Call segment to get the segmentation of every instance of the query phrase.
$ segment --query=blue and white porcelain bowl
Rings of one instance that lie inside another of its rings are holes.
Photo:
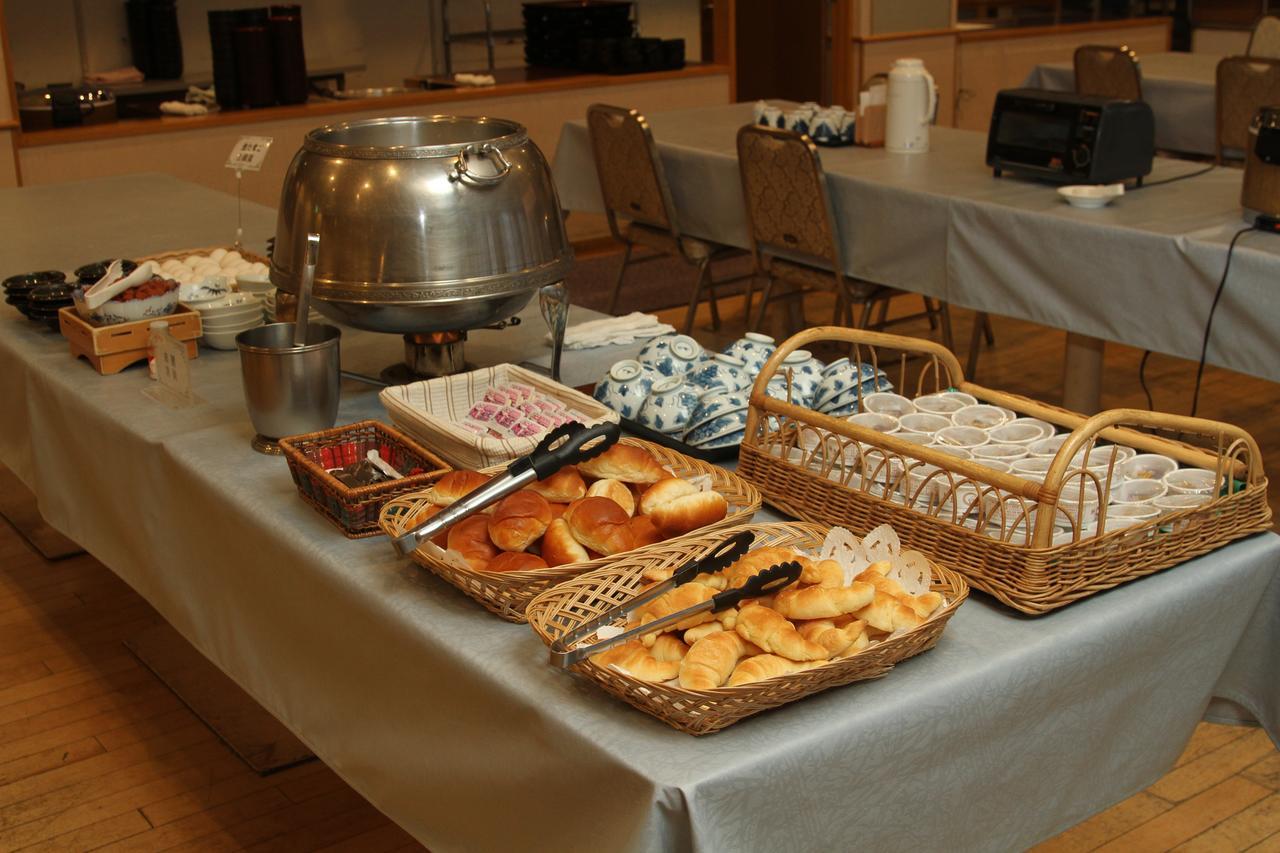
[[[747,419],[747,413],[745,409],[720,415],[688,430],[684,439],[687,444],[697,447],[733,433],[740,433],[744,431]]]
[[[750,373],[755,374],[759,373],[764,364],[776,349],[776,344],[773,338],[767,335],[748,331],[744,336],[725,348],[724,354],[737,358],[742,360]]]
[[[856,394],[859,386],[876,377],[876,370],[872,365],[865,363],[851,364],[847,358],[840,358],[828,365],[822,370],[818,390],[815,396],[815,407],[821,408],[824,404],[833,403],[834,399],[842,394]],[[867,394],[877,389],[869,388]]]
[[[781,400],[787,402],[793,402],[799,405],[803,403],[797,399],[795,399],[789,389],[785,379],[779,376],[775,376],[769,380],[766,386],[765,391],[766,396]]]
[[[690,429],[696,428],[706,422],[718,417],[736,412],[745,412],[749,404],[749,393],[745,392],[709,392],[700,396],[696,407],[691,417],[688,425]]]
[[[745,430],[739,430],[739,431],[720,436],[710,440],[703,444],[699,445],[699,449],[706,450],[711,450],[737,446],[742,444],[745,434]]]
[[[721,386],[728,391],[739,391],[750,386],[754,380],[754,376],[748,371],[743,361],[736,357],[718,353],[693,368],[685,378],[688,383],[709,389]]]
[[[616,362],[596,385],[592,395],[595,399],[625,418],[634,419],[650,393],[656,381],[662,377],[655,368],[632,359]]]
[[[797,373],[817,377],[821,377],[826,365],[806,350],[795,350],[784,359],[783,365]]]
[[[639,361],[651,365],[666,377],[683,376],[708,357],[704,350],[693,338],[686,335],[671,334],[654,338],[642,348],[638,356]]]
[[[687,427],[698,402],[698,393],[679,377],[666,377],[655,382],[650,394],[641,407],[635,420],[645,426],[668,435],[681,435]]]
[[[821,380],[822,363],[813,358],[807,351],[797,350],[786,357],[771,382],[780,379],[785,383],[789,375],[793,392],[793,396],[798,405],[813,406]]]
[[[816,404],[815,408],[826,413],[832,413],[846,410],[857,411],[860,398],[878,392],[892,391],[893,386],[886,375],[879,375],[872,379],[867,380],[836,395],[828,398]]]

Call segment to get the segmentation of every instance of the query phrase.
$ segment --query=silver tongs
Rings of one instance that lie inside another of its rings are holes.
[[[704,612],[718,612],[737,605],[741,600],[770,594],[791,584],[799,578],[802,568],[798,561],[776,564],[749,578],[742,586],[720,592],[705,601],[587,646],[575,647],[582,640],[603,627],[626,617],[672,589],[692,580],[700,574],[711,574],[727,568],[747,553],[754,538],[752,531],[744,530],[725,540],[698,559],[682,566],[668,579],[649,589],[643,594],[608,611],[555,640],[550,647],[550,663],[565,669],[584,659],[635,638],[660,631],[689,617]]]
[[[593,458],[615,444],[620,436],[620,429],[617,423],[603,422],[589,427],[577,422],[569,422],[548,432],[529,455],[511,463],[504,474],[498,476],[464,496],[416,528],[391,540],[399,555],[410,555],[424,542],[462,520],[535,481],[549,477],[565,466]]]

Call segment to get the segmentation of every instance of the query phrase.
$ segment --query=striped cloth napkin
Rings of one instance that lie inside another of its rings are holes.
[[[630,343],[674,332],[674,327],[659,321],[654,315],[634,312],[625,316],[605,318],[572,325],[566,329],[564,344],[566,349],[582,349]],[[549,333],[547,339],[550,344],[551,338]]]

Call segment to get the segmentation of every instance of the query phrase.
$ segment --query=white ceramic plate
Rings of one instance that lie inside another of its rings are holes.
[[[1106,185],[1069,185],[1058,188],[1057,193],[1073,206],[1084,209],[1097,209],[1105,206],[1115,198],[1124,194],[1124,185],[1120,183]]]

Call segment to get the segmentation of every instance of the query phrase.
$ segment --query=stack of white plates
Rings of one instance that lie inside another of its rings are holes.
[[[258,296],[252,293],[234,293],[227,296],[189,305],[201,314],[203,333],[202,340],[208,347],[224,350],[236,349],[235,337],[241,332],[264,324],[264,306]]]

